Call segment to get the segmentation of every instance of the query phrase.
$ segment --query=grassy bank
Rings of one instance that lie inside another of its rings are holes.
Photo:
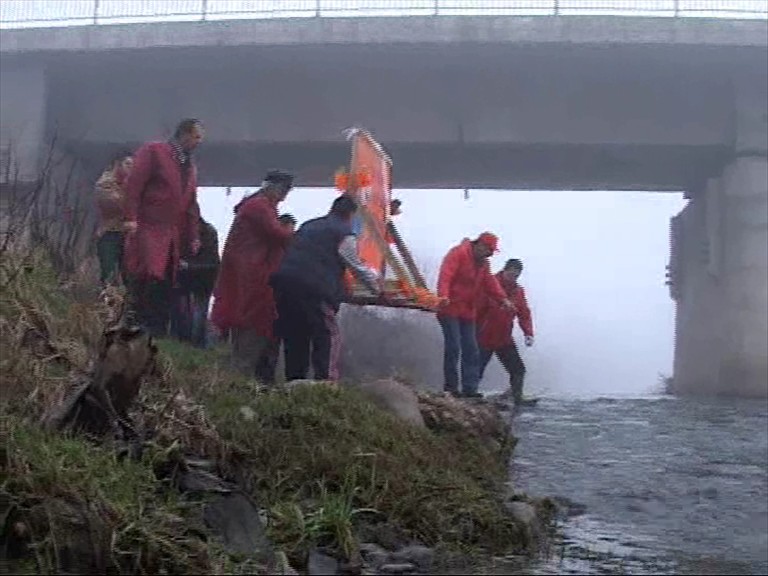
[[[226,362],[221,351],[200,352],[170,340],[159,343],[174,380],[204,405],[206,413],[228,448],[228,459],[221,463],[227,474],[235,476],[271,514],[270,530],[275,542],[294,558],[316,543],[337,547],[348,556],[355,548],[355,534],[360,525],[372,526],[384,522],[429,545],[441,543],[468,548],[483,546],[498,552],[519,541],[515,526],[500,509],[499,490],[506,478],[506,467],[502,455],[463,435],[448,433],[439,434],[405,425],[372,405],[353,389],[324,386],[300,386],[288,391],[266,391],[221,369]]]
[[[372,405],[352,389],[318,385],[268,391],[228,371],[223,350],[198,351],[173,341],[160,341],[159,373],[146,381],[133,420],[153,434],[140,461],[119,460],[108,442],[45,433],[37,425],[43,411],[63,398],[74,374],[86,369],[108,315],[105,306],[78,284],[62,285],[40,257],[18,273],[3,267],[0,307],[3,449],[0,455],[0,514],[5,554],[37,572],[50,573],[62,569],[62,550],[76,550],[94,566],[121,573],[197,572],[202,573],[244,570],[243,559],[227,557],[210,539],[200,519],[201,504],[179,494],[166,470],[182,453],[214,461],[219,474],[243,487],[267,513],[269,537],[298,567],[314,545],[334,550],[342,557],[354,557],[359,540],[416,539],[426,544],[470,551],[506,552],[524,545],[524,535],[502,510],[501,495],[506,475],[504,454],[463,435],[408,427]],[[67,542],[83,533],[78,526],[96,534],[81,542]]]

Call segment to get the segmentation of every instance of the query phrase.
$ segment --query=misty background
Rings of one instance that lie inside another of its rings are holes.
[[[681,193],[623,192],[470,190],[466,200],[464,190],[394,190],[392,196],[403,200],[403,213],[394,220],[433,289],[442,258],[455,243],[489,229],[499,235],[501,252],[490,261],[495,272],[510,257],[522,258],[526,267],[520,282],[525,286],[534,317],[537,341],[532,349],[521,348],[528,370],[526,389],[531,394],[562,397],[637,396],[659,391],[659,376],[672,373],[674,334],[674,306],[664,282],[669,253],[669,219],[686,205]],[[358,364],[391,366],[392,372],[413,378],[419,384],[440,386],[442,340],[434,315],[413,311],[398,313],[398,319],[408,318],[411,336],[402,334],[402,324],[354,309],[341,324],[345,330],[345,355],[354,353]],[[199,201],[204,217],[217,228],[221,249],[233,219],[233,207],[252,189],[200,188]],[[333,189],[295,188],[278,210],[294,214],[300,222],[324,214],[337,194]],[[487,392],[505,387],[507,378],[495,359],[480,389]],[[520,331],[514,331],[521,345]]]

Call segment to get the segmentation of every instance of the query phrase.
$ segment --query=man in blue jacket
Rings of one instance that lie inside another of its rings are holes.
[[[366,267],[358,257],[356,240],[351,224],[358,207],[353,198],[343,194],[333,202],[330,212],[325,216],[307,221],[299,228],[278,269],[272,276],[271,282],[274,292],[278,316],[276,327],[277,336],[283,340],[285,359],[285,375],[287,381],[307,378],[311,360],[315,380],[337,380],[340,345],[339,329],[336,317],[341,304],[346,297],[344,275],[347,268],[375,294],[381,295],[381,281],[377,274]]]

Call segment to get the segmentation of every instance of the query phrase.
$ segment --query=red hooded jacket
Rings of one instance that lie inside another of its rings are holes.
[[[515,307],[512,311],[503,308],[493,299],[484,294],[479,297],[477,319],[477,340],[480,347],[487,350],[497,350],[512,344],[512,334],[515,318],[519,318],[520,327],[526,336],[533,336],[534,332],[531,312],[526,299],[524,288],[516,283],[505,279],[503,273],[499,272],[496,278]]]
[[[488,262],[478,263],[475,259],[472,250],[472,242],[466,238],[461,244],[451,249],[445,257],[441,265],[438,282],[438,296],[449,299],[448,304],[441,308],[437,315],[443,317],[451,317],[474,322],[476,318],[476,308],[479,295],[484,292],[488,297],[501,304],[507,297],[497,280],[491,273]]]
[[[212,322],[221,330],[236,328],[255,329],[260,336],[271,337],[276,313],[273,292],[268,279],[277,269],[293,233],[278,221],[276,204],[264,195],[257,193],[241,202],[235,209],[236,215],[225,244],[219,273],[213,295],[215,299],[211,316]]]
[[[199,239],[199,208],[197,200],[196,168],[192,164],[185,187],[183,187],[181,170],[171,145],[165,142],[155,142],[143,145],[134,156],[134,166],[125,184],[125,221],[137,221],[137,231],[126,236],[125,264],[129,273],[141,279],[163,279],[169,266],[174,276],[178,268],[180,254],[189,248],[180,246],[183,241],[193,242]]]

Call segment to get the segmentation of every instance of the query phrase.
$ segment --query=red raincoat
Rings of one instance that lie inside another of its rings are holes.
[[[127,234],[125,248],[125,265],[128,273],[141,280],[164,279],[170,260],[171,274],[175,277],[181,252],[185,252],[188,246],[182,247],[182,242],[192,243],[198,240],[199,207],[197,200],[196,167],[190,166],[186,186],[182,189],[181,169],[170,144],[165,142],[154,142],[143,145],[134,155],[134,165],[125,185],[125,220],[138,222],[136,233]]]
[[[491,273],[488,262],[476,263],[472,251],[472,245],[470,239],[465,239],[461,244],[451,249],[443,260],[440,270],[438,282],[438,296],[449,300],[448,304],[441,308],[438,313],[439,316],[456,318],[473,322],[476,318],[476,307],[479,295],[484,292],[501,304],[507,297],[497,280]]]
[[[236,209],[236,215],[225,244],[219,274],[214,292],[215,299],[211,319],[220,330],[235,328],[255,329],[261,336],[272,337],[272,328],[276,315],[273,293],[268,280],[278,268],[286,248],[292,236],[292,232],[278,222],[276,203],[261,194],[256,194],[242,202]]]
[[[520,326],[525,336],[533,336],[534,332],[531,312],[526,299],[524,288],[515,282],[505,279],[501,271],[495,276],[514,306],[514,310],[507,310],[502,307],[493,299],[484,294],[480,295],[477,317],[477,340],[480,347],[486,350],[499,350],[513,343],[512,334],[515,318],[519,319]]]

